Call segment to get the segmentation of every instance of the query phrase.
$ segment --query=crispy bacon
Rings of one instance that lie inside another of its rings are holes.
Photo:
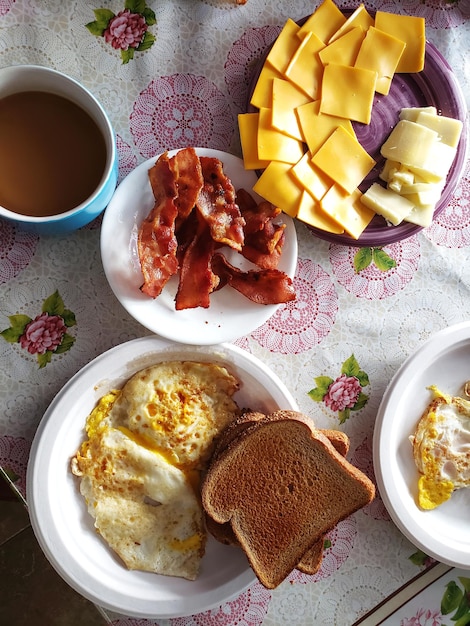
[[[244,241],[244,233],[243,229],[245,222],[235,201],[235,190],[230,180],[223,172],[223,165],[219,159],[210,157],[200,157],[204,183],[203,187],[199,194],[198,200],[196,205],[199,211],[209,226],[212,238],[219,243],[225,244],[236,250],[241,251]]]
[[[158,296],[169,279],[173,275],[178,271],[177,250],[177,243],[174,230],[177,208],[174,201],[177,195],[176,185],[173,174],[169,165],[168,156],[165,152],[149,171],[149,178],[155,198],[155,203],[154,207],[142,224],[138,236],[138,251],[144,282],[141,287],[141,291],[153,298]]]
[[[180,150],[170,159],[169,163],[177,184],[177,196],[175,203],[178,209],[178,214],[176,227],[178,231],[179,225],[189,216],[195,205],[204,182],[202,174],[202,170],[199,158],[194,148],[189,147]]]
[[[248,237],[241,252],[245,258],[262,269],[273,269],[277,268],[281,257],[285,236],[284,232],[285,225],[275,226],[275,232],[272,238],[267,243],[263,237],[258,238],[253,236]],[[270,252],[270,248],[275,241],[274,247]],[[264,230],[259,233],[264,233]]]
[[[214,242],[211,236],[209,227],[203,219],[199,217],[197,228],[192,240],[186,248],[182,259],[179,285],[175,300],[175,310],[180,310],[199,307],[208,308],[210,304],[210,294],[218,285],[219,279],[212,270],[211,262],[214,251]]]
[[[179,150],[170,160],[167,153],[163,154],[149,171],[149,179],[155,198],[155,206],[142,224],[138,236],[138,250],[144,281],[141,291],[154,298],[160,294],[170,277],[179,271],[179,283],[175,301],[176,310],[200,307],[207,308],[210,304],[210,294],[227,284],[254,302],[261,304],[275,304],[289,302],[295,298],[292,280],[277,268],[285,239],[285,224],[275,224],[273,220],[281,212],[270,203],[263,201],[258,204],[248,192],[242,189],[236,194],[232,183],[223,171],[223,165],[218,158],[198,157],[193,147]],[[226,244],[262,269],[244,271],[230,264],[217,249]]]
[[[263,201],[257,204],[253,197],[244,189],[238,189],[236,196],[236,200],[240,210],[241,214],[245,220],[245,224],[244,228],[245,236],[264,229],[266,223],[272,220],[282,211],[269,202]]]
[[[262,269],[276,269],[280,259],[285,238],[284,232],[286,224],[274,224],[272,220],[279,214],[281,210],[265,200],[257,204],[253,197],[244,189],[239,189],[236,194],[241,213],[245,220],[245,242],[240,254]]]
[[[276,304],[289,302],[295,299],[295,292],[291,278],[283,272],[276,269],[250,270],[245,272],[231,265],[222,253],[215,253],[212,259],[212,268],[215,274],[219,276],[222,283],[229,285],[238,291],[247,298],[258,304]]]

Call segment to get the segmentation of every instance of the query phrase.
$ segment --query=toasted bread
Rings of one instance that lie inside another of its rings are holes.
[[[278,411],[267,416],[258,412],[245,412],[230,424],[222,433],[214,453],[216,455],[224,449],[242,432],[249,426],[264,420],[285,419],[296,419],[299,413],[292,411]],[[307,551],[297,565],[297,569],[303,573],[310,575],[317,573],[321,566],[323,555],[324,538],[321,538]],[[230,523],[218,524],[206,512],[205,516],[207,531],[220,542],[226,545],[239,545]],[[327,437],[335,448],[342,456],[346,456],[349,449],[349,438],[344,432],[331,429],[320,429],[322,433]],[[312,420],[310,428],[315,428]]]
[[[340,521],[372,500],[375,492],[372,482],[356,468],[346,461],[323,434],[312,427],[312,421],[298,412],[292,420],[292,412],[278,412],[276,419],[260,420],[241,430],[235,438],[213,458],[201,488],[203,506],[208,515],[218,524],[230,523],[234,535],[246,554],[252,567],[262,584],[268,588],[275,588],[298,565],[310,549],[322,550],[323,535]]]

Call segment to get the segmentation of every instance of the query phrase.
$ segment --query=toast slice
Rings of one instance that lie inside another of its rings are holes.
[[[293,420],[291,411],[275,419],[261,420],[241,430],[231,442],[213,458],[203,482],[201,491],[203,506],[208,515],[218,524],[230,522],[232,530],[260,581],[266,588],[274,588],[282,582],[316,543],[340,521],[371,501],[376,493],[373,483],[339,454],[324,434],[312,428],[311,420],[297,412]]]
[[[292,411],[278,411],[267,416],[258,412],[245,412],[230,424],[222,433],[214,453],[216,455],[226,448],[244,430],[251,425],[265,420],[284,419],[296,419],[299,413]],[[304,554],[296,569],[307,575],[313,575],[319,571],[323,557],[324,538],[322,537]],[[230,523],[218,524],[206,512],[205,517],[207,530],[217,540],[226,545],[239,545]],[[327,437],[335,448],[343,457],[349,452],[349,438],[344,432],[331,429],[321,429],[320,431]],[[310,427],[314,428],[313,420]]]

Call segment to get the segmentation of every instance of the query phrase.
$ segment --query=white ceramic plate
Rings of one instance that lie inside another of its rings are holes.
[[[255,330],[274,314],[279,305],[260,305],[252,302],[228,286],[212,294],[210,307],[176,311],[174,301],[178,284],[178,277],[172,277],[158,298],[152,299],[139,291],[143,281],[137,250],[137,237],[140,224],[154,206],[154,199],[148,179],[148,171],[159,157],[154,157],[141,164],[126,177],[119,186],[105,212],[101,232],[101,253],[105,274],[115,295],[130,315],[150,330],[166,338],[184,343],[203,345],[232,341]],[[219,158],[224,166],[224,171],[230,178],[236,190],[243,187],[261,202],[261,198],[251,191],[257,177],[255,173],[244,169],[242,160],[230,154],[216,150],[197,148],[197,155]],[[277,220],[286,224],[286,239],[279,267],[293,279],[297,262],[297,240],[293,220],[283,213]],[[225,248],[224,253],[232,264],[243,269],[257,268],[238,253]],[[169,152],[171,157],[177,150]]]
[[[161,361],[189,359],[222,363],[241,381],[241,388],[234,396],[239,405],[268,413],[278,408],[298,410],[297,404],[282,382],[259,360],[236,346],[223,344],[215,347],[185,346],[168,342],[153,336],[134,340],[116,347],[96,358],[75,375],[56,397],[44,415],[33,442],[27,474],[27,497],[33,529],[44,552],[53,566],[69,585],[94,603],[129,616],[167,618],[195,614],[217,606],[242,592],[255,581],[255,576],[241,550],[220,544],[210,536],[197,581],[127,570],[96,532],[79,489],[79,479],[70,472],[70,461],[85,436],[84,427],[86,418],[100,397],[111,389],[121,387],[128,378],[141,369]]]
[[[470,323],[466,322],[445,329],[435,334],[405,361],[392,380],[379,407],[374,433],[374,465],[378,487],[385,505],[395,523],[411,542],[427,554],[444,563],[465,569],[470,569],[470,488],[455,491],[450,500],[431,511],[422,511],[417,504],[417,485],[419,474],[414,462],[409,436],[414,434],[418,422],[423,412],[432,399],[432,393],[426,388],[435,384],[441,391],[454,395],[462,395],[464,383],[470,379]]]

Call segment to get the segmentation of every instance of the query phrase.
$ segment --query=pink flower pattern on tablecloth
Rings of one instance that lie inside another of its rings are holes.
[[[333,411],[343,411],[344,409],[354,407],[362,389],[360,382],[355,376],[348,376],[345,374],[341,374],[329,387],[327,392],[323,399],[325,405]]]
[[[176,74],[171,76],[160,77],[154,80],[141,92],[134,105],[130,118],[130,129],[137,147],[141,155],[150,158],[167,150],[191,146],[206,147],[228,151],[236,124],[225,96],[214,84],[204,77],[190,74]]]
[[[128,9],[121,11],[110,20],[106,29],[103,34],[104,40],[117,50],[128,50],[128,48],[137,48],[140,44],[148,28],[147,24],[143,16],[137,13],[133,13]]]
[[[447,206],[432,223],[429,227],[424,230],[424,234],[431,241],[436,244],[450,248],[461,248],[470,245],[470,160],[463,176]]]
[[[377,487],[373,465],[372,440],[368,435],[359,446],[355,450],[351,451],[350,458],[351,463],[363,472],[374,484],[376,488],[376,495],[373,501],[367,505],[362,509],[364,513],[378,520],[389,520],[390,517],[384,505]]]
[[[38,241],[38,236],[19,229],[12,223],[5,220],[0,220],[0,284],[5,283],[17,276],[21,271],[27,267],[34,256]]]
[[[271,593],[260,584],[256,582],[248,589],[237,597],[219,607],[193,616],[173,619],[171,621],[171,626],[260,626],[265,618],[268,606],[271,599]]]
[[[119,167],[118,182],[121,182],[137,165],[137,158],[132,149],[122,138],[119,134],[116,138],[116,143],[119,159]]]
[[[324,271],[322,267],[308,259],[299,259],[296,274],[293,281],[297,299],[281,306],[271,318],[255,331],[251,335],[259,344],[273,352],[278,352],[284,354],[297,354],[308,350],[320,343],[329,333],[334,323],[338,309],[338,297],[329,275]]]
[[[308,575],[303,573],[298,570],[294,570],[288,577],[288,581],[306,584],[314,583],[329,577],[340,568],[342,564],[346,561],[353,547],[355,538],[357,533],[354,517],[350,517],[336,524],[334,529],[327,533],[325,537],[330,543],[329,547],[325,547],[322,560],[321,566],[318,572],[313,575]]]
[[[240,348],[241,348],[251,353],[252,352],[250,347],[249,340],[247,336],[243,336],[235,340],[233,343]]]
[[[43,354],[49,350],[54,352],[61,343],[67,328],[62,317],[43,312],[39,315],[27,325],[22,336],[20,337],[19,342],[22,348],[27,350],[31,354]]]
[[[281,26],[269,25],[261,28],[251,28],[246,31],[239,40],[235,41],[227,56],[227,59],[224,66],[225,74],[225,80],[228,90],[236,105],[241,111],[245,111],[248,97],[254,78],[255,73],[260,63],[261,58],[268,48],[277,37],[281,29]]]
[[[4,16],[5,15],[10,11],[12,7],[15,2],[15,0],[0,0],[0,16]]]
[[[417,236],[412,236],[402,241],[384,246],[383,250],[395,261],[396,265],[387,271],[381,270],[373,263],[357,273],[354,263],[354,257],[358,252],[358,248],[354,247],[331,244],[330,249],[330,259],[334,273],[339,283],[350,293],[358,297],[371,300],[387,298],[394,295],[404,288],[413,278],[418,268],[420,257],[420,248]]]
[[[11,472],[10,478],[13,482],[16,488],[21,495],[26,499],[26,474],[29,455],[30,445],[23,437],[12,437],[8,435],[0,436],[0,466],[9,473]]]

